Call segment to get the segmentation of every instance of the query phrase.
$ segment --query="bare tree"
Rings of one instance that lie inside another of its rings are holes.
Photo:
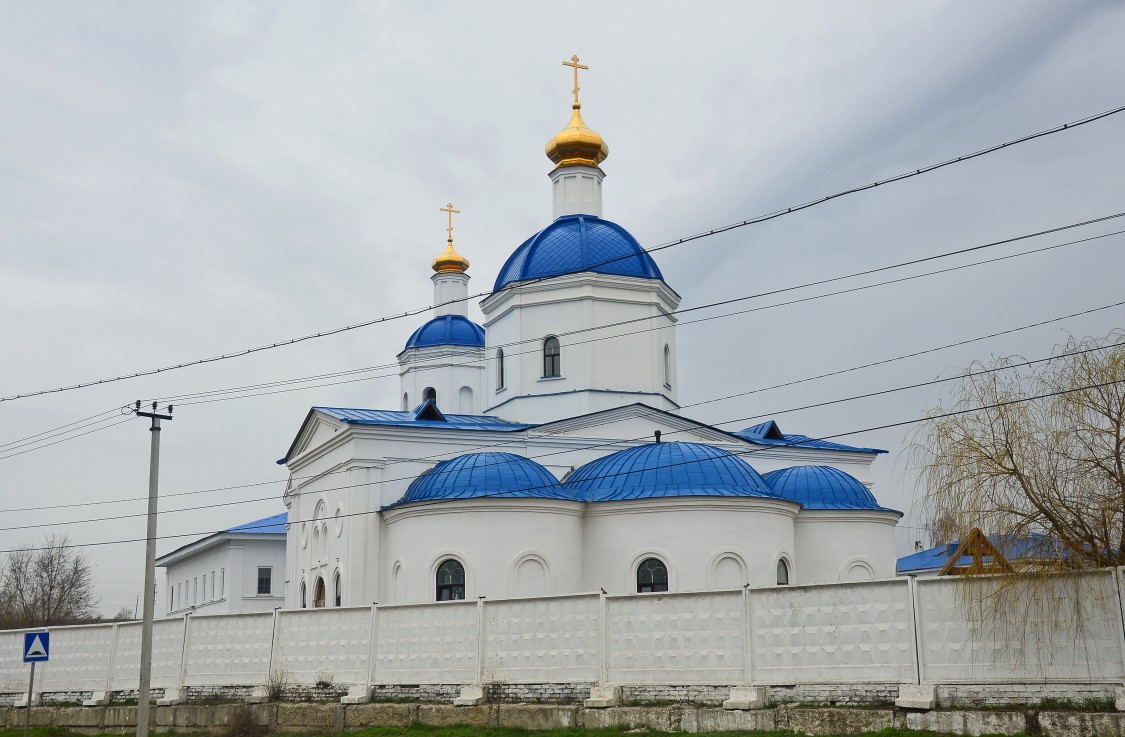
[[[93,578],[91,564],[85,554],[69,546],[68,537],[49,536],[40,547],[25,546],[10,552],[0,568],[0,627],[11,628],[68,624],[89,620],[94,612]]]
[[[1104,338],[1071,339],[1054,350],[1052,361],[1031,365],[1019,358],[997,358],[990,367],[974,363],[955,386],[951,405],[937,407],[915,435],[911,461],[924,488],[923,502],[928,520],[941,520],[947,534],[962,537],[975,526],[997,539],[1020,542],[1021,556],[1047,569],[1085,569],[1125,564],[1125,332],[1115,331]]]

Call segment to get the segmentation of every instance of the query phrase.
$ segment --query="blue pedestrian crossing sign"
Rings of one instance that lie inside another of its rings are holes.
[[[24,637],[23,662],[40,662],[49,660],[49,632],[27,632]]]

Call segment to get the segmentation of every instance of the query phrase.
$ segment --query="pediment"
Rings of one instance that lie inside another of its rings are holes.
[[[314,409],[309,413],[285,456],[279,463],[286,463],[293,458],[319,446],[338,436],[339,432],[346,425]]]
[[[639,403],[564,419],[540,425],[529,431],[532,436],[551,436],[590,437],[620,440],[651,440],[655,438],[655,431],[660,431],[662,441],[717,443],[738,442],[730,434],[708,425]]]

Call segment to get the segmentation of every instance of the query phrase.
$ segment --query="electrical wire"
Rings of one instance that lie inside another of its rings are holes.
[[[1099,113],[959,156],[798,204],[744,220],[667,242],[644,250],[649,253],[667,249],[736,229],[765,222],[818,206],[827,202],[887,184],[897,182],[970,160],[1026,142],[1079,127],[1125,111],[1124,105]],[[74,390],[177,370],[182,368],[221,361],[321,338],[422,313],[435,306],[427,306],[298,337],[218,355],[152,369],[74,384],[0,397],[0,403]],[[486,298],[496,292],[482,292],[441,304],[446,305],[478,298]],[[593,266],[605,265],[624,258],[636,258],[635,253],[606,260]],[[552,277],[528,280],[528,284]]]
[[[1121,379],[1062,390],[985,405],[940,413],[920,418],[889,423],[812,438],[803,438],[790,444],[794,445],[807,444],[810,440],[827,441],[847,436],[907,426],[923,422],[1024,403],[1032,401],[1125,383],[1125,379]],[[71,548],[85,548],[128,543],[144,542],[148,538],[132,538],[83,543],[71,543],[60,547]],[[204,536],[218,534],[226,530],[212,530],[208,531],[155,536],[157,540]],[[786,446],[782,443],[738,452],[728,452],[733,456],[742,457]],[[474,497],[472,499],[495,498],[505,498],[526,490],[533,490],[538,487],[527,487],[527,489]],[[377,514],[382,510],[366,511],[341,514],[333,517],[333,520]],[[428,507],[456,500],[437,500],[412,503],[412,509]],[[652,467],[656,470],[701,462],[696,459]],[[16,549],[0,550],[0,553],[12,553],[18,550],[35,551],[49,549],[44,547],[26,547]],[[632,473],[630,469],[594,478],[611,478]],[[286,522],[289,526],[318,520],[312,519]],[[243,525],[243,529],[256,529],[252,524]],[[753,417],[726,422],[742,422]],[[263,524],[258,527],[273,526]]]

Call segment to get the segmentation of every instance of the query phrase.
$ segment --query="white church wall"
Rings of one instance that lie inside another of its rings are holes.
[[[581,546],[582,526],[581,503],[541,499],[477,500],[445,501],[438,505],[406,506],[384,512],[388,559],[384,565],[389,574],[398,567],[405,602],[434,601],[436,567],[447,558],[457,559],[464,566],[466,577],[465,595],[468,600],[482,595],[492,598],[516,596],[519,582],[519,565],[525,561],[538,563],[543,566],[545,594],[582,591]],[[398,602],[393,585],[388,585],[381,600]]]
[[[155,623],[154,685],[209,697],[267,684],[270,673],[284,673],[295,682],[329,681],[338,686],[370,683],[418,688],[417,684],[614,684],[637,687],[640,693],[674,693],[691,686],[776,685],[778,697],[854,699],[858,688],[893,696],[900,683],[934,683],[947,700],[970,697],[984,703],[1036,700],[1054,694],[1106,694],[1125,679],[1125,634],[1121,614],[1121,583],[1125,568],[1060,576],[1055,589],[1041,599],[1052,603],[1005,623],[970,618],[966,593],[975,585],[987,596],[992,579],[902,580],[625,596],[584,595],[508,600],[484,600],[240,615],[191,616]],[[36,693],[72,694],[105,689],[128,692],[136,689],[139,623],[52,628],[51,661],[37,669]],[[20,659],[24,631],[0,631],[0,691],[14,698],[26,689],[27,667]]]
[[[486,366],[484,349],[465,346],[436,346],[409,349],[399,356],[400,367],[400,395],[404,397],[400,409],[412,410],[424,402],[423,393],[429,387],[436,392],[436,402],[441,412],[455,414],[480,414],[483,409],[482,403],[487,384],[485,376]],[[462,388],[469,390],[469,404],[463,405]]]
[[[794,558],[793,518],[797,511],[797,504],[769,499],[725,499],[710,497],[680,497],[600,503],[588,506],[583,549],[588,588],[603,588],[614,595],[636,593],[636,569],[645,558],[659,558],[668,568],[670,592],[705,590],[717,564],[723,557],[731,557],[745,565],[747,582],[754,586],[774,585],[776,558],[782,553]]]
[[[164,607],[165,616],[177,616],[187,611],[205,611],[209,613],[226,613],[239,610],[228,607],[226,580],[231,565],[230,540],[223,540],[211,548],[165,567],[164,600],[157,605]]]
[[[841,581],[859,581],[889,578],[895,575],[896,556],[895,527],[900,517],[897,513],[865,510],[803,510],[795,517],[795,536],[797,555],[794,583],[829,583]]]

